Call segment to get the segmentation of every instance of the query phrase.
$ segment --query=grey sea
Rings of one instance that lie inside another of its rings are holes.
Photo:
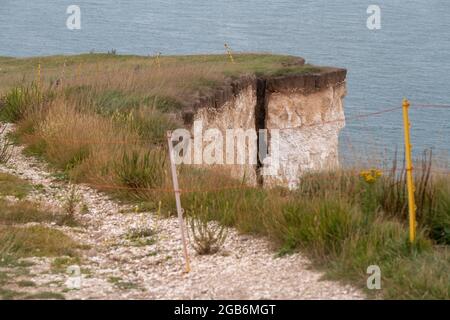
[[[88,0],[0,0],[0,55],[17,57],[90,52],[104,52],[114,49],[120,54],[155,54],[222,53],[225,41],[236,51],[270,52],[302,56],[310,63],[344,67],[348,69],[348,94],[345,102],[347,123],[340,139],[341,156],[345,159],[370,159],[390,157],[395,149],[403,150],[402,118],[400,110],[364,118],[354,118],[361,114],[377,112],[401,105],[402,98],[406,97],[416,104],[437,104],[450,105],[450,2],[446,0],[369,0],[281,0],[273,1],[251,0],[190,0]],[[450,108],[417,108],[411,108],[413,150],[417,156],[424,149],[433,148],[436,156],[448,160],[450,129]],[[369,15],[366,11],[372,3],[381,7],[381,30],[369,30],[365,24]],[[69,30],[66,26],[68,5],[78,5],[81,10],[81,30]]]

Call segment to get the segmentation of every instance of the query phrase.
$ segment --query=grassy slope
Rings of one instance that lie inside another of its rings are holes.
[[[44,208],[40,204],[30,201],[21,199],[27,196],[34,187],[27,182],[9,174],[0,173],[0,299],[8,299],[21,298],[30,299],[39,298],[43,299],[64,298],[60,293],[41,292],[39,297],[27,295],[21,290],[14,290],[10,288],[36,286],[33,282],[25,280],[19,281],[15,278],[27,277],[29,264],[22,259],[29,257],[61,257],[67,257],[78,258],[78,249],[82,247],[61,231],[44,226],[37,225],[29,226],[23,225],[32,222],[37,223],[41,222],[63,224],[70,222],[64,214],[52,212],[49,208]],[[6,200],[2,197],[15,197],[17,201]]]
[[[111,192],[106,186],[121,188],[113,193],[122,199],[136,202],[146,209],[155,207],[160,200],[165,208],[174,212],[171,192],[144,191],[139,188],[170,189],[164,144],[164,130],[177,126],[165,112],[188,101],[200,91],[206,92],[229,76],[250,72],[269,74],[315,71],[314,67],[283,67],[282,63],[291,62],[293,57],[246,54],[235,56],[236,64],[232,64],[225,55],[162,57],[159,68],[155,57],[92,55],[22,59],[0,59],[0,91],[7,92],[12,86],[20,84],[28,86],[35,76],[37,63],[41,61],[44,78],[44,101],[37,104],[34,92],[8,94],[19,98],[14,108],[23,110],[14,114],[14,121],[18,123],[17,141],[26,143],[28,152],[42,157],[73,179],[93,184],[99,188]],[[404,208],[404,191],[393,190],[393,185],[404,185],[394,177],[384,176],[373,183],[367,183],[355,172],[348,171],[330,174],[315,174],[305,180],[304,187],[296,193],[278,189],[270,191],[253,188],[215,192],[196,192],[183,194],[182,202],[190,215],[195,215],[202,207],[207,208],[211,218],[237,227],[240,231],[264,235],[272,239],[282,254],[300,249],[309,254],[318,265],[328,271],[330,277],[350,282],[364,288],[366,284],[368,266],[375,264],[381,267],[383,279],[382,296],[389,298],[449,298],[449,253],[447,246],[436,247],[434,241],[444,242],[450,229],[450,184],[449,179],[427,185],[425,198],[431,200],[421,208],[419,238],[415,248],[410,248],[404,210],[395,208]],[[213,189],[219,186],[241,185],[239,181],[232,181],[220,174],[180,168],[181,188]],[[66,64],[64,90],[51,85],[62,74],[64,60]]]

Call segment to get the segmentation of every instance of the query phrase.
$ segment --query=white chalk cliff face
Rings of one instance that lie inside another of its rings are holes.
[[[255,126],[255,118],[256,90],[252,85],[248,85],[218,108],[207,107],[199,109],[194,118],[195,123],[200,121],[203,125],[203,150],[205,150],[210,143],[205,136],[205,131],[209,129],[218,129],[221,133],[223,138],[222,141],[223,153],[221,157],[222,163],[216,165],[227,171],[233,177],[242,180],[244,177],[246,183],[255,186],[257,182],[256,163],[252,164],[249,160],[248,143],[248,138],[236,131],[238,136],[233,137],[234,141],[232,150],[227,150],[226,147],[231,140],[227,138],[227,129],[243,129],[244,132],[248,130],[254,130]],[[238,151],[238,144],[240,141],[245,143],[245,154],[246,158],[244,164],[239,164],[237,155]],[[255,141],[255,149],[256,147],[256,139]],[[193,132],[193,135],[197,133]]]
[[[278,150],[271,148],[269,153],[278,152],[279,167],[277,174],[264,177],[264,186],[271,186],[280,185],[295,188],[300,181],[302,174],[312,171],[331,169],[338,166],[338,143],[339,133],[345,124],[344,118],[343,99],[346,92],[345,83],[340,83],[319,91],[306,94],[294,90],[290,93],[274,93],[269,95],[267,105],[266,126],[268,130],[279,129]],[[269,149],[271,144],[269,139]]]
[[[226,138],[226,129],[256,130],[268,129],[268,155],[279,162],[275,170],[271,170],[271,175],[262,175],[261,164],[248,163],[248,152],[246,164],[231,164],[226,161],[226,150],[223,156],[223,164],[216,164],[229,172],[231,176],[241,180],[245,177],[247,184],[260,184],[266,187],[281,186],[295,188],[301,181],[301,176],[307,172],[330,169],[338,167],[338,140],[341,129],[345,126],[343,100],[346,94],[345,78],[346,70],[329,68],[317,74],[298,75],[266,79],[246,78],[245,83],[231,85],[232,89],[222,89],[219,99],[211,99],[196,108],[191,122],[201,120],[203,124],[203,132],[211,128],[217,128]],[[207,146],[209,142],[205,141],[202,145]],[[211,164],[201,164],[207,168]],[[278,130],[278,134],[274,134],[274,130]],[[224,148],[227,142],[223,141]]]

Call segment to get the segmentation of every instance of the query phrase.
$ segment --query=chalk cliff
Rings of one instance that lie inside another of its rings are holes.
[[[280,185],[295,188],[300,181],[302,174],[309,171],[333,168],[338,165],[338,142],[339,132],[345,126],[343,102],[346,92],[346,69],[320,67],[317,71],[279,76],[263,76],[249,75],[230,81],[211,94],[202,98],[190,107],[184,110],[182,116],[185,124],[194,134],[194,124],[201,119],[203,127],[200,129],[203,133],[214,127],[224,136],[223,149],[223,161],[214,165],[220,165],[234,177],[240,179],[245,178],[248,184],[261,184],[268,187]],[[264,156],[257,159],[248,154],[245,163],[235,158],[232,163],[230,151],[235,151],[239,144],[245,142],[246,151],[251,151],[252,138],[259,151],[263,148],[268,150],[268,156],[279,161],[269,176],[264,169]],[[231,150],[225,147],[231,142],[227,138],[227,129],[243,129],[236,134],[234,146]],[[260,129],[267,129],[268,134],[265,138],[256,134]],[[212,141],[203,141],[204,148]],[[299,64],[305,61],[299,58]]]

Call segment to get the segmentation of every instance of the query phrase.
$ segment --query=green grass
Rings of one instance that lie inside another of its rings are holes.
[[[60,256],[62,257],[57,257],[52,261],[51,266],[53,272],[58,273],[62,273],[66,272],[67,268],[72,265],[79,265],[81,264],[81,260],[79,256],[72,257],[70,256]]]
[[[131,242],[132,245],[137,246],[145,246],[152,245],[156,243],[156,239],[155,237],[156,233],[153,229],[149,228],[132,228],[134,229],[130,229],[126,234],[124,238]]]
[[[30,183],[22,179],[16,177],[10,174],[0,173],[0,196],[11,196],[16,197],[21,199],[27,196],[32,189],[32,187]]]
[[[0,229],[0,256],[1,258],[10,256],[16,259],[28,257],[42,257],[69,256],[74,257],[78,256],[77,250],[82,247],[62,232],[58,230],[41,226],[17,227],[10,226],[6,227],[2,226]]]
[[[36,283],[32,281],[28,280],[20,280],[22,281],[18,281],[17,284],[20,287],[36,287]]]
[[[140,288],[138,284],[133,282],[125,281],[120,277],[115,277],[113,276],[108,278],[108,282],[109,282],[118,288],[122,290],[127,290],[138,289]]]
[[[7,289],[0,287],[0,298],[3,300],[10,300],[23,297],[24,293],[9,289]]]
[[[53,83],[61,74],[65,62],[66,66],[65,74],[69,77],[94,75],[98,73],[103,74],[115,67],[131,69],[139,72],[154,71],[157,66],[155,62],[155,57],[148,57],[129,55],[84,54],[71,56],[53,56],[29,58],[0,58],[0,84],[0,94],[12,86],[16,86],[24,82],[30,82],[36,80],[37,67],[40,62],[44,82]],[[233,77],[246,73],[252,73],[270,75],[280,75],[284,73],[300,73],[321,71],[320,67],[312,67],[308,65],[304,67],[291,65],[297,58],[292,56],[267,54],[241,54],[237,53],[233,55],[236,63],[231,63],[227,54],[210,55],[160,56],[161,71],[188,68],[193,70],[192,74],[194,77],[184,82],[183,86],[190,86],[190,89],[195,89],[213,86],[221,83],[222,77],[218,77],[219,74]],[[197,70],[207,70],[199,74]]]
[[[23,224],[33,222],[45,222],[47,223],[54,222],[58,225],[76,226],[78,224],[73,215],[55,212],[48,208],[43,207],[39,204],[35,202],[22,200],[15,202],[11,202],[0,199],[0,207],[2,208],[0,211],[0,224],[6,225]]]
[[[450,250],[447,248],[436,248],[435,250],[426,252],[422,254],[402,259],[397,259],[392,262],[386,263],[385,272],[384,288],[385,297],[391,299],[450,299],[450,278],[449,274],[450,256]]]
[[[33,202],[27,201],[23,201],[11,203],[0,199],[0,205],[2,209],[0,212],[0,224],[22,224],[32,222],[51,222],[55,220],[55,214],[47,210],[43,211],[38,204]]]
[[[34,282],[23,278],[29,275],[28,267],[31,265],[22,259],[30,257],[51,257],[68,256],[72,259],[77,260],[79,255],[78,250],[83,248],[62,232],[51,228],[40,226],[19,227],[2,225],[0,228],[0,265],[9,272],[0,272],[0,298],[8,300],[13,299],[64,299],[64,296],[59,293],[43,292],[32,294],[11,289],[7,286],[19,287],[23,289],[37,286]],[[16,280],[16,278],[22,278],[21,280]]]

